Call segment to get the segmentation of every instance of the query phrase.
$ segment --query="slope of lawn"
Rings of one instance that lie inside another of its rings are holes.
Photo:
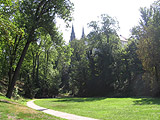
[[[55,99],[44,99],[36,100],[35,103],[36,104],[43,107],[56,110],[83,116],[100,119],[103,120],[160,120],[160,99],[152,98],[57,98]]]
[[[13,120],[61,120],[60,118],[54,117],[44,113],[31,109],[17,102],[16,102],[13,100],[8,99],[3,96],[0,95],[0,120],[10,120],[8,119]]]

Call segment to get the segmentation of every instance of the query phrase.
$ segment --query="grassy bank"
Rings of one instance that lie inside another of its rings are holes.
[[[95,118],[105,120],[159,120],[160,118],[160,99],[150,98],[59,98],[55,99],[43,99],[35,101],[36,104],[43,107],[56,110],[74,114],[83,116]]]
[[[16,101],[8,99],[3,96],[0,96],[0,120],[9,120],[7,119],[16,120],[62,120],[62,119],[55,117],[52,116],[35,110],[29,108],[24,105],[26,100],[20,101]]]

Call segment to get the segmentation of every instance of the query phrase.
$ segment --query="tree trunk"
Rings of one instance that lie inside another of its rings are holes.
[[[29,46],[30,42],[27,42],[24,48],[18,63],[13,76],[12,79],[13,80],[9,83],[7,92],[6,97],[11,98],[13,90],[14,90],[14,88],[18,75],[23,61]]]
[[[32,77],[34,84],[36,80],[35,79],[35,75],[36,63],[36,56],[35,56],[33,51],[32,50],[33,62],[33,66]]]
[[[36,76],[36,83],[37,87],[40,87],[39,82],[39,58],[40,54],[37,53],[36,57],[37,61]]]
[[[157,82],[159,82],[159,78],[158,71],[158,65],[155,65],[155,77]]]

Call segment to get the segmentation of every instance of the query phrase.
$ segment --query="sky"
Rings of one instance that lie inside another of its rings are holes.
[[[140,13],[139,11],[140,7],[148,7],[156,0],[70,0],[74,3],[74,7],[73,20],[70,24],[70,26],[74,25],[74,29],[75,33],[77,39],[80,39],[82,34],[82,29],[84,26],[84,31],[86,36],[90,31],[91,29],[88,28],[87,24],[92,21],[96,21],[98,16],[99,16],[102,14],[107,14],[113,18],[115,18],[117,19],[119,23],[120,29],[118,32],[118,34],[123,36],[127,39],[130,35],[130,29],[135,26],[139,24],[138,23],[140,19]],[[57,26],[59,29],[59,31],[63,33],[64,40],[68,43],[70,38],[71,30],[71,26],[70,28],[66,28],[64,22],[63,24],[62,20],[58,20],[57,22]]]

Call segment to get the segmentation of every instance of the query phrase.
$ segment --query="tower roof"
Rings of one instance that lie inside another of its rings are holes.
[[[70,41],[68,42],[70,42],[75,39],[75,36],[74,27],[72,23],[72,30],[70,38]]]
[[[82,29],[82,34],[81,38],[85,38],[84,30],[84,26]]]

